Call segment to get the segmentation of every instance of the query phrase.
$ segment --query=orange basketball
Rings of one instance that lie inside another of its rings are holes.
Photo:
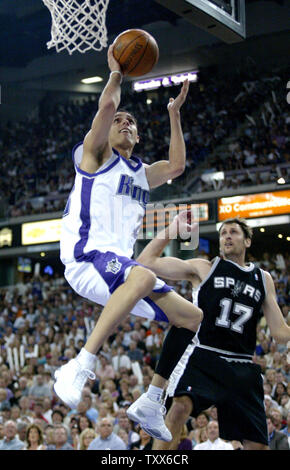
[[[154,38],[150,34],[143,30],[139,29],[130,29],[123,32],[117,36],[113,43],[113,55],[120,65],[123,73],[130,76],[141,76],[149,73],[157,62],[159,57],[159,48]]]

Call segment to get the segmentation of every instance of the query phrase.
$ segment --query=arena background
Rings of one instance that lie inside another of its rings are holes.
[[[190,72],[196,74],[196,81],[191,83],[188,102],[182,111],[182,119],[187,148],[188,163],[185,173],[177,179],[152,192],[151,202],[200,205],[200,244],[196,252],[180,251],[176,240],[171,243],[165,253],[182,257],[203,256],[210,258],[217,254],[218,245],[217,228],[220,221],[233,214],[247,217],[254,230],[254,241],[248,257],[273,273],[284,318],[289,321],[289,283],[288,279],[290,238],[289,225],[290,186],[289,131],[289,79],[289,1],[246,1],[246,39],[234,37],[230,43],[198,27],[161,4],[166,2],[148,1],[146,9],[142,0],[110,0],[106,22],[110,44],[119,33],[128,28],[144,28],[156,38],[160,51],[160,59],[153,71],[145,77],[124,80],[121,105],[128,106],[139,119],[141,142],[137,151],[147,163],[166,156],[167,143],[163,126],[169,126],[164,119],[168,97],[177,95],[179,87],[174,85],[138,92],[133,91],[133,82],[179,75]],[[1,338],[3,361],[7,363],[5,352],[5,296],[17,286],[33,285],[37,277],[41,287],[63,277],[63,267],[59,259],[59,223],[73,180],[71,149],[84,135],[97,106],[97,100],[109,75],[106,60],[106,51],[69,54],[65,51],[57,54],[54,49],[47,50],[46,43],[50,38],[51,19],[49,12],[40,0],[1,0],[0,5],[0,73],[1,79],[0,134],[0,234]],[[136,244],[136,256],[157,228],[158,222],[156,216],[154,226],[144,227],[143,236]],[[81,83],[81,79],[96,75],[103,77],[103,82],[89,85]],[[187,286],[179,284],[177,288],[190,298]],[[11,313],[10,323],[16,333],[15,319]],[[18,302],[16,310],[25,310],[26,306]]]

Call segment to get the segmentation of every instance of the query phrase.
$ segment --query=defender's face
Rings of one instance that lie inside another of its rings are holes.
[[[251,245],[251,239],[246,239],[243,231],[239,224],[234,223],[232,224],[224,224],[221,229],[219,237],[220,251],[225,257],[229,256],[234,255],[238,256],[244,253],[246,249]]]
[[[135,119],[128,113],[124,112],[116,112],[110,131],[109,136],[109,142],[112,147],[133,148],[135,144],[139,142],[139,138]]]

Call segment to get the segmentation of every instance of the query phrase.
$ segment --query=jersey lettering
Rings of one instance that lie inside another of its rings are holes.
[[[245,295],[248,294],[252,299],[253,297],[255,292],[255,288],[247,284],[246,285],[243,291],[244,296]]]
[[[226,288],[231,289],[231,294],[235,297],[242,293],[252,298],[257,302],[259,302],[261,298],[261,291],[248,284],[241,282],[230,277],[224,276],[226,277],[220,277],[216,276],[214,279],[214,288],[220,289],[221,288]]]
[[[234,331],[241,334],[243,333],[245,323],[251,318],[253,312],[253,308],[242,304],[237,302],[235,302],[231,310],[232,304],[232,300],[227,298],[223,298],[220,302],[221,309],[221,313],[219,317],[217,317],[215,322],[216,326],[219,326],[225,328],[229,328]],[[231,312],[234,314],[238,315],[238,318],[232,322],[230,319]]]
[[[130,196],[132,199],[137,201],[145,208],[149,200],[149,191],[143,189],[139,186],[133,184],[134,180],[134,178],[129,176],[123,173],[120,177],[118,186],[116,194]]]

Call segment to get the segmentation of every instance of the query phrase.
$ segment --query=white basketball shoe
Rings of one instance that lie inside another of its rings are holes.
[[[71,408],[75,409],[81,400],[82,390],[88,379],[94,380],[96,377],[94,373],[90,370],[84,367],[79,363],[77,359],[71,359],[68,363],[56,370],[54,375],[56,380],[54,387],[55,392],[60,399]]]
[[[166,411],[165,407],[162,403],[154,401],[149,398],[145,392],[127,409],[127,415],[129,419],[140,424],[140,425],[145,432],[154,438],[168,442],[172,441],[172,437],[171,433],[165,425],[163,416],[165,415]]]

